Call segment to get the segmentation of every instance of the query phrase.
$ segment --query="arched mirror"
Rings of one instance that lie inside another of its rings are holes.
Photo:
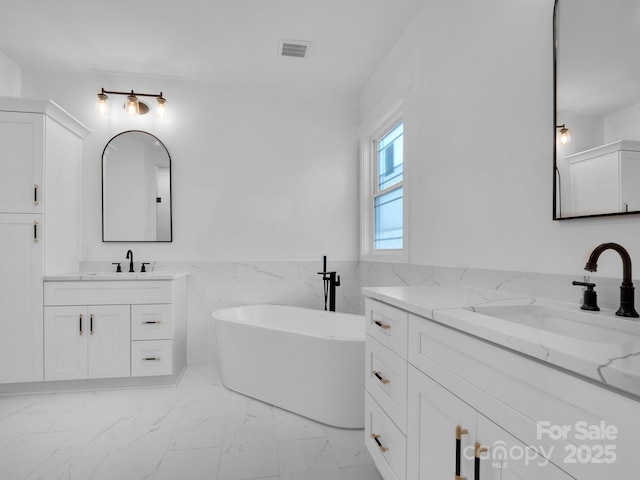
[[[556,0],[554,15],[555,119],[556,134],[554,192],[554,219],[640,213],[640,0]],[[560,135],[568,129],[569,137],[565,143],[561,142]]]
[[[143,131],[133,130],[123,132],[113,137],[105,146],[102,156],[103,242],[172,242],[171,185],[171,161],[169,153],[163,143],[155,136]]]

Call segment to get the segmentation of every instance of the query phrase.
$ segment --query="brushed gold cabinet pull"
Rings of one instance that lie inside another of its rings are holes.
[[[456,426],[455,431],[456,443],[455,478],[457,480],[466,480],[466,478],[460,476],[461,464],[461,439],[462,435],[468,434],[468,430],[464,429],[460,426]]]
[[[383,377],[382,378],[381,372],[377,371],[372,371],[373,374],[381,383],[386,385],[387,384],[390,382],[389,380]]]
[[[482,447],[480,443],[476,442],[474,445],[474,480],[480,480],[480,454],[483,453],[488,452],[488,447]]]
[[[373,433],[372,432],[371,436],[374,440],[378,446],[378,447],[382,453],[386,453],[384,452],[388,451],[388,448],[384,447],[381,442],[380,439],[380,435]]]
[[[391,327],[390,325],[386,324],[381,321],[377,320],[376,319],[373,323],[379,327],[386,330],[386,329],[390,329]]]
[[[480,454],[483,453],[488,452],[489,448],[487,447],[482,447],[480,443],[476,442],[474,445],[474,457],[476,458],[480,458]]]

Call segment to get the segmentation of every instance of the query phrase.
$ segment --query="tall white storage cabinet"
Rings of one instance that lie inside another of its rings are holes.
[[[80,172],[83,139],[90,131],[52,101],[4,97],[0,97],[0,329],[0,383],[43,381],[43,275],[78,271],[79,256]]]

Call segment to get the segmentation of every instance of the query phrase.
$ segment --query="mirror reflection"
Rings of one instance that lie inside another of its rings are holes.
[[[102,161],[103,241],[152,242],[172,242],[171,195],[171,162],[169,154],[163,143],[156,137],[146,132],[134,130],[120,133],[112,138],[103,149]]]
[[[554,37],[555,55],[556,109],[556,127],[554,219],[633,213],[640,213],[640,71],[640,0],[635,0],[556,0]],[[565,144],[559,140],[563,129],[568,129],[569,137]]]

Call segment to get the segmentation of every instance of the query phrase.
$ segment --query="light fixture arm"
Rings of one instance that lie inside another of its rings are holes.
[[[119,95],[130,96],[130,95],[138,97],[145,97],[164,98],[162,91],[158,94],[151,94],[147,93],[135,92],[132,89],[130,92],[116,91],[104,90],[106,89],[102,88],[100,94],[105,95],[103,94]]]

